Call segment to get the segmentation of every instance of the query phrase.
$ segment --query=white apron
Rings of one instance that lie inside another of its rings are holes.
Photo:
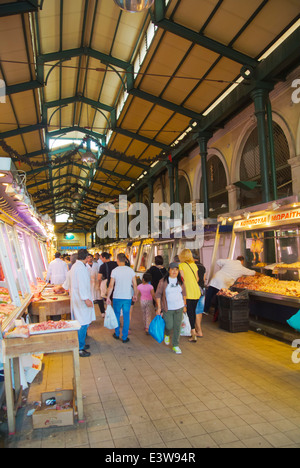
[[[66,279],[66,278],[68,271],[68,267],[66,263],[62,260],[58,258],[57,258],[50,263],[48,268],[46,280],[47,284],[50,280],[51,284],[58,285],[62,285]]]
[[[85,304],[85,300],[93,301],[93,296],[91,290],[91,282],[89,273],[85,265],[81,260],[77,260],[70,271],[69,280],[70,278],[70,286],[71,312],[75,319],[79,322],[81,326],[88,325],[96,319],[94,304],[93,307],[89,307]]]

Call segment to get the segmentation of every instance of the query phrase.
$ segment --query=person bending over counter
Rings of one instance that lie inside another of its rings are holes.
[[[255,271],[249,269],[243,266],[244,260],[244,256],[239,256],[236,260],[226,259],[219,259],[216,263],[220,268],[220,270],[216,272],[212,279],[206,292],[205,302],[204,309],[204,313],[208,314],[212,301],[216,296],[220,289],[227,289],[231,287],[239,277],[244,276],[255,276]],[[216,304],[215,311],[215,319],[217,319],[217,311],[218,307]]]

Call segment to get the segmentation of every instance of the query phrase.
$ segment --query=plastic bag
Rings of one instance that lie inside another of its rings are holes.
[[[101,298],[106,298],[107,296],[107,280],[102,280],[100,286],[100,292]]]
[[[108,305],[105,313],[104,326],[105,327],[109,329],[114,329],[118,327],[119,327],[118,321],[115,314],[112,306],[110,305]]]
[[[205,296],[201,296],[197,304],[195,313],[197,314],[195,315],[202,314],[204,310],[205,299]]]
[[[287,323],[293,328],[298,331],[300,331],[300,310],[295,314],[291,317],[291,318],[287,320]]]
[[[183,318],[181,326],[181,330],[180,335],[183,336],[191,336],[191,328],[189,319],[187,313],[184,313],[183,316]]]
[[[156,315],[154,319],[151,321],[148,332],[158,343],[161,343],[164,339],[165,322],[163,318],[159,315]]]

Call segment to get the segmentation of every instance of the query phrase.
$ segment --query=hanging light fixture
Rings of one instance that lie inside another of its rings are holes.
[[[72,193],[72,198],[75,200],[80,200],[81,198],[81,194],[76,191],[77,192]]]
[[[91,152],[91,142],[88,138],[87,143],[87,149],[86,153],[82,154],[81,158],[83,162],[89,165],[95,164],[97,162],[97,158],[95,154]]]
[[[114,1],[122,10],[133,13],[138,12],[143,12],[150,8],[153,4],[155,0],[114,0]]]

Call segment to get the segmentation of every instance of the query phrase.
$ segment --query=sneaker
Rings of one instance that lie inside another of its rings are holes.
[[[177,346],[176,346],[171,349],[177,354],[182,354],[182,353],[181,349]]]
[[[119,336],[115,335],[117,334],[115,333],[112,335],[114,339],[115,338],[117,341],[119,338]]]
[[[130,341],[130,339],[128,337],[124,340],[121,341],[124,343],[126,343]]]
[[[86,351],[84,349],[79,351],[79,356],[82,357],[88,357],[92,354],[90,352]]]
[[[169,345],[170,343],[170,337],[166,335],[165,334],[164,341],[165,345]]]

